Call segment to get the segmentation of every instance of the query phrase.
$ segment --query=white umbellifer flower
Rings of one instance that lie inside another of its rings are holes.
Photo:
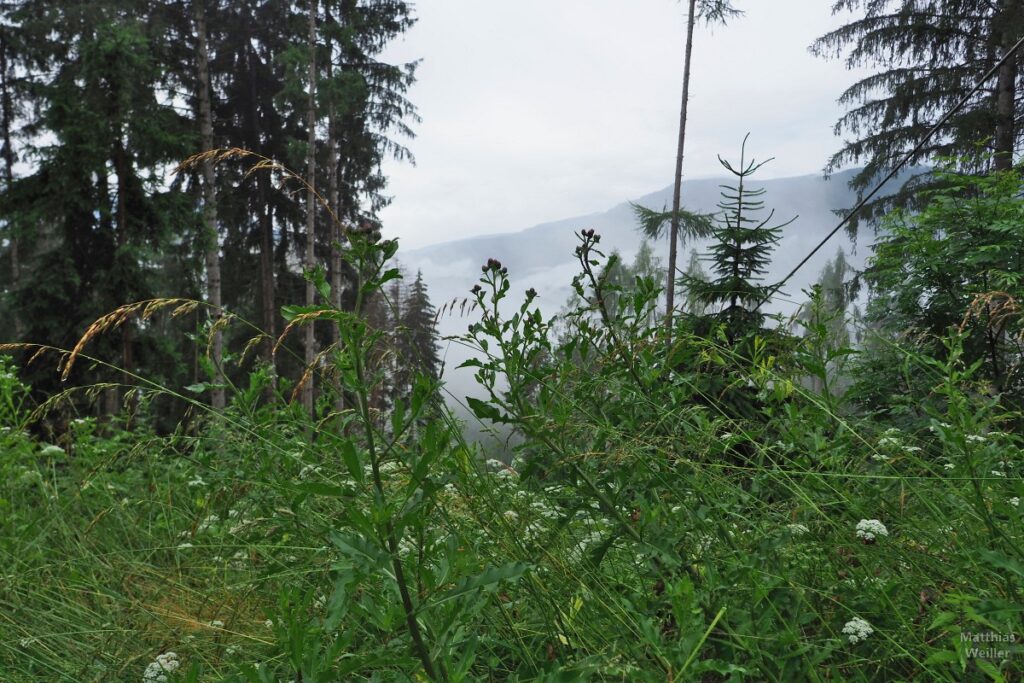
[[[238,646],[230,645],[232,646],[228,646],[225,650],[225,654],[230,655],[228,656],[236,654],[239,650]]]
[[[505,468],[507,465],[503,462],[497,459],[492,458],[485,460],[485,465],[490,469],[496,470]]]
[[[922,448],[915,446],[905,446],[904,449],[907,452],[912,454],[921,452]]]
[[[1006,475],[1005,473],[997,470],[991,470],[991,475],[995,477],[1005,477]]]
[[[263,623],[266,628],[271,629],[274,627],[274,622],[270,619],[266,619]]]
[[[896,447],[900,446],[899,440],[891,436],[886,436],[878,439],[878,445],[884,447]]]
[[[66,455],[64,449],[56,445],[48,444],[41,449],[40,454],[45,457],[58,457]]]
[[[518,479],[519,475],[515,470],[510,467],[505,467],[502,469],[498,470],[493,473],[497,478],[508,480],[513,480]]]
[[[549,507],[542,501],[538,501],[531,504],[531,508],[540,516],[546,519],[552,520],[559,519],[561,516],[557,510]]]
[[[809,528],[803,524],[797,523],[792,523],[787,525],[787,528],[790,533],[794,535],[803,535],[809,533]]]
[[[986,441],[986,437],[983,435],[966,435],[965,439],[967,443],[983,443]]]
[[[219,516],[215,514],[211,514],[203,520],[197,528],[197,533],[201,533],[208,530],[213,526],[217,524],[220,520]]]
[[[870,624],[860,617],[854,617],[843,626],[842,633],[847,636],[851,644],[855,644],[868,638],[874,631]]]
[[[156,657],[156,659],[147,666],[143,675],[143,683],[166,683],[169,681],[167,674],[176,671],[180,666],[180,662],[176,653],[172,652],[167,652]]]
[[[602,532],[595,530],[591,530],[585,534],[576,542],[574,547],[569,551],[572,557],[578,559],[582,557],[582,554],[602,541],[603,537]]]
[[[872,455],[872,460],[882,462],[887,462],[890,458],[886,455],[878,453]]]
[[[869,520],[863,519],[856,524],[856,533],[857,537],[862,539],[867,542],[873,542],[877,536],[888,536],[889,534],[887,529],[883,523],[876,519]]]
[[[400,469],[401,465],[396,461],[388,461],[380,465],[379,470],[381,474],[391,474],[396,472]]]
[[[503,517],[510,523],[514,523],[518,521],[519,517],[518,513],[512,510],[508,510],[503,513]]]
[[[199,476],[195,476],[195,477],[189,480],[186,485],[191,488],[192,487],[196,487],[205,486],[206,482]]]
[[[179,550],[190,549],[194,547],[192,543],[188,542],[178,544],[177,549]]]
[[[298,476],[300,480],[306,480],[322,472],[322,467],[311,464],[306,464],[301,469]]]
[[[700,534],[696,540],[695,546],[698,555],[703,555],[710,551],[716,540],[711,536],[707,534]]]
[[[944,463],[943,467],[947,470],[951,470],[955,469],[955,465],[952,463]]]
[[[214,620],[209,623],[209,627],[216,629],[223,629],[225,626],[224,622],[220,620]]]
[[[1008,500],[1009,504],[1014,507],[1019,507],[1020,499],[1019,497],[1013,497]]]

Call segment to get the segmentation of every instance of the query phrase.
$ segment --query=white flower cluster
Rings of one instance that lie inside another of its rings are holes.
[[[965,439],[967,443],[983,443],[986,441],[986,437],[983,435],[978,434],[974,435],[966,435]]]
[[[809,533],[809,529],[806,525],[799,523],[792,523],[787,525],[787,530],[793,535],[797,536],[804,535]]]
[[[414,540],[404,536],[399,542],[398,551],[400,556],[404,557],[415,554],[417,550],[417,546]]]
[[[169,681],[167,674],[176,671],[180,666],[180,662],[176,653],[172,652],[169,652],[158,655],[146,668],[143,675],[143,683],[166,683]]]
[[[1020,502],[1020,498],[1015,496],[1016,497],[1011,497],[1008,501],[1011,506],[1015,507],[1019,507]]]
[[[870,624],[860,617],[854,617],[843,626],[842,633],[847,636],[850,643],[855,644],[867,639],[874,631]]]
[[[576,560],[582,559],[586,553],[590,552],[595,547],[604,540],[604,536],[599,529],[592,528],[577,539],[573,539],[572,544],[568,551],[569,556]]]
[[[40,455],[44,457],[60,457],[66,455],[64,449],[57,445],[47,444],[40,450]]]
[[[322,466],[311,464],[305,464],[301,469],[297,477],[301,480],[307,480],[319,475],[322,473]]]
[[[876,519],[867,520],[863,519],[856,524],[856,533],[857,537],[862,539],[867,542],[873,542],[877,536],[888,536],[889,534],[887,529],[883,523]]]
[[[499,460],[491,458],[486,460],[485,464],[489,472],[494,476],[503,480],[509,481],[518,479],[519,475],[517,471],[512,467]]]

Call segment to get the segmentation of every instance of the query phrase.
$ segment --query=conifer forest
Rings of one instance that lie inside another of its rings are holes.
[[[525,236],[519,252],[428,234],[448,279],[465,276],[457,298],[442,292],[435,270],[413,266],[387,212],[402,197],[389,171],[412,172],[418,134],[432,115],[416,98],[431,58],[396,59],[396,47],[449,0],[0,0],[0,623],[0,682],[285,683],[382,682],[1024,681],[1024,4],[1021,0],[778,0],[779,9],[823,5],[833,28],[798,47],[809,63],[841,68],[850,82],[814,92],[835,134],[806,170],[831,177],[827,224],[800,223],[789,194],[766,191],[774,154],[753,97],[735,106],[751,133],[714,155],[716,196],[700,205],[689,179],[709,124],[694,112],[718,85],[706,78],[712,41],[753,18],[753,0],[638,0],[676,12],[672,77],[649,94],[669,101],[659,200],[628,205],[614,234],[580,220],[557,241],[552,228]],[[523,257],[562,263],[558,294],[532,281]],[[645,37],[624,35],[605,50],[628,52]],[[530,203],[530,193],[507,187],[508,207]],[[497,152],[476,175],[507,165]],[[805,237],[799,249],[781,246],[795,230]],[[474,196],[439,197],[473,210]],[[517,2],[479,3],[514,14]]]

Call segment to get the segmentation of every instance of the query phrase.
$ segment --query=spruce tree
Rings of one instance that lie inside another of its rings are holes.
[[[404,298],[399,320],[400,333],[397,340],[397,347],[399,364],[395,387],[402,396],[406,396],[411,391],[414,379],[418,375],[426,376],[432,380],[439,380],[441,370],[441,361],[438,353],[439,337],[436,321],[436,311],[430,300],[426,284],[423,279],[422,272],[418,271],[415,279]]]
[[[39,143],[34,152],[38,162],[32,174],[15,181],[4,204],[5,214],[19,223],[19,233],[31,246],[31,254],[22,249],[24,283],[15,302],[28,326],[26,338],[64,348],[72,347],[89,323],[123,304],[159,295],[165,284],[153,265],[162,260],[175,231],[190,226],[187,200],[177,185],[165,186],[164,170],[195,147],[190,123],[174,108],[166,85],[168,78],[160,57],[166,53],[167,30],[162,18],[148,4],[126,0],[102,3],[72,2],[58,4],[26,0],[12,14],[26,47],[24,67],[33,83],[34,107],[27,127]],[[122,324],[116,358],[111,335],[97,344],[100,356],[123,367],[122,383],[132,385],[132,373],[149,358],[160,363],[152,349],[157,340],[128,320]],[[116,408],[116,395],[110,394],[109,410]]]
[[[836,124],[836,134],[853,134],[828,162],[829,172],[850,163],[865,164],[852,180],[852,186],[862,193],[921,141],[929,129],[967,93],[1009,50],[1024,33],[1024,0],[836,0],[832,12],[860,12],[860,17],[818,39],[810,48],[816,54],[835,58],[845,53],[849,68],[871,65],[880,69],[847,89],[838,99],[848,110]],[[1020,55],[1007,61],[990,81],[924,145],[911,164],[954,155],[962,159],[961,170],[973,172],[1010,167],[1021,142],[1021,116],[1024,112],[1024,80],[1020,77],[1024,62]],[[884,202],[876,203],[870,215],[878,217],[893,201],[906,202],[914,190],[913,182]],[[991,154],[978,154],[978,143],[985,143]]]
[[[707,282],[694,278],[685,278],[695,300],[700,305],[716,311],[712,316],[724,325],[729,339],[734,340],[746,333],[755,331],[761,327],[763,316],[756,307],[772,292],[772,287],[760,283],[770,264],[770,254],[781,235],[781,229],[793,221],[769,227],[774,215],[774,209],[762,221],[755,217],[764,207],[764,188],[752,189],[747,185],[748,178],[771,159],[761,162],[747,161],[745,153],[746,137],[743,143],[739,165],[735,167],[719,156],[719,161],[736,179],[736,185],[723,185],[713,242],[705,259],[711,263],[712,276]]]

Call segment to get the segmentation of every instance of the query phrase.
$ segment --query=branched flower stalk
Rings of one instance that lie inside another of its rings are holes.
[[[370,466],[376,506],[384,506],[386,497],[380,466],[383,457],[393,446],[398,433],[383,452],[378,447],[376,428],[370,408],[370,382],[367,376],[365,353],[367,346],[367,327],[362,318],[367,294],[379,288],[387,280],[382,275],[383,266],[397,249],[397,243],[388,240],[375,247],[364,237],[356,237],[352,243],[352,253],[358,273],[365,275],[358,284],[353,316],[335,312],[342,352],[348,354],[355,383],[351,388],[356,404]],[[436,682],[449,680],[446,670],[440,662],[435,666],[417,620],[417,607],[413,600],[400,556],[398,536],[393,518],[389,514],[383,523],[383,532],[378,540],[387,547],[414,651],[428,677]],[[417,417],[411,415],[408,424]]]

